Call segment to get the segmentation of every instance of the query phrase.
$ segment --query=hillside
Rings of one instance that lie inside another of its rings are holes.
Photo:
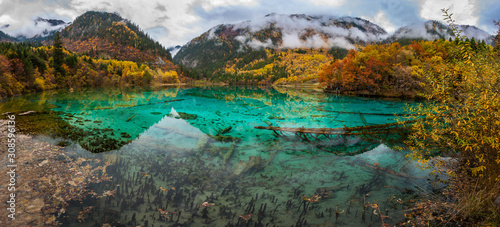
[[[264,85],[316,83],[318,78],[317,74],[323,67],[334,60],[333,55],[325,48],[313,49],[315,48],[307,48],[297,49],[276,50],[270,49],[255,51],[243,57],[234,59],[228,62],[223,68],[216,70],[212,78],[214,80],[234,84],[255,84]]]
[[[12,42],[16,41],[15,38],[1,31],[0,32],[0,42]]]
[[[55,89],[75,88],[84,87],[112,87],[145,86],[162,84],[167,83],[179,83],[179,72],[175,69],[166,69],[163,67],[149,67],[148,65],[130,61],[118,60],[96,59],[70,52],[63,48],[60,41],[53,46],[38,46],[38,44],[30,43],[0,42],[0,99],[6,97],[40,91]]]
[[[234,24],[225,24],[216,26],[184,45],[174,57],[174,61],[203,74],[210,74],[225,66],[226,62],[237,58],[241,58],[250,53],[266,48],[281,50],[299,48],[330,48],[334,47],[346,49],[350,49],[358,45],[362,45],[381,41],[387,37],[387,32],[377,25],[363,19],[350,17],[316,17],[296,14],[290,15],[271,14],[262,18]]]
[[[164,64],[169,68],[175,67],[171,61],[171,57],[169,52],[158,42],[153,40],[136,25],[129,21],[114,13],[89,11],[76,18],[72,24],[61,31],[62,40],[66,48],[71,51],[79,53],[84,53],[92,57],[100,57],[121,60],[126,60],[145,63]]]

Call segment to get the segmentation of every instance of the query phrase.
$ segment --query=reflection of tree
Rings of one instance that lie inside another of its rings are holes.
[[[55,137],[76,142],[86,149],[92,152],[100,152],[118,149],[132,140],[145,130],[142,125],[132,121],[128,122],[129,114],[133,114],[138,110],[131,107],[146,108],[153,108],[169,102],[182,101],[176,98],[178,93],[178,88],[165,89],[148,91],[129,89],[113,89],[79,90],[71,93],[58,91],[49,91],[38,94],[28,95],[10,99],[0,104],[0,111],[17,114],[28,111],[35,111],[34,114],[17,117],[17,125],[23,128],[23,133],[36,134],[45,134]],[[152,125],[161,119],[165,113],[159,113],[155,116],[137,116],[137,119],[145,119],[143,123]]]

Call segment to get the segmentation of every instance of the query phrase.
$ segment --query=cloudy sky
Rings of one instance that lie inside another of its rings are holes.
[[[477,26],[494,35],[496,31],[492,20],[500,20],[500,1],[496,0],[0,0],[0,30],[12,35],[24,34],[28,36],[38,31],[34,28],[33,20],[38,17],[49,19],[59,19],[69,22],[86,11],[93,10],[111,12],[116,12],[135,23],[166,47],[183,44],[214,26],[223,23],[233,23],[265,16],[270,13],[289,14],[295,13],[299,14],[345,16],[354,16],[367,19],[379,25],[390,33],[394,32],[397,28],[418,21],[431,19],[442,20],[441,8],[449,8],[458,24],[467,24]]]

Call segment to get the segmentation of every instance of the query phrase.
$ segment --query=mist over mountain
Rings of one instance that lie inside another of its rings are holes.
[[[172,57],[174,57],[181,48],[183,46],[179,45],[175,45],[177,46],[174,46],[167,48],[169,51]]]
[[[355,48],[353,45],[379,42],[387,38],[388,34],[383,28],[364,19],[352,17],[312,16],[301,14],[284,15],[280,14],[270,14],[265,17],[234,24],[224,24],[216,26],[184,45],[175,56],[173,60],[191,68],[205,68],[214,64],[219,66],[223,62],[234,58],[240,54],[266,48],[279,49],[302,48],[328,48],[337,47],[347,49]]]
[[[444,38],[444,39],[455,38],[450,27],[439,21],[430,20],[428,21],[415,23],[402,27],[395,31],[387,40],[387,42],[394,42],[403,39],[413,39],[432,40]],[[458,25],[458,28],[462,31],[461,35],[465,35],[469,38],[473,38],[478,41],[483,40],[488,44],[493,44],[492,37],[494,36],[475,26],[467,25]]]
[[[227,26],[226,29],[232,27],[232,30],[241,31],[235,38],[239,42],[254,49],[265,48],[313,48],[330,47],[335,46],[345,48],[354,48],[353,44],[362,43],[376,42],[385,38],[387,33],[384,29],[364,19],[349,17],[331,17],[321,16],[317,17],[300,14],[287,15],[277,14],[271,14],[261,18]],[[219,29],[223,29],[222,25],[209,30],[209,38],[214,38],[215,32]],[[267,34],[271,35],[270,38]]]
[[[394,34],[390,35],[381,27],[367,20],[355,17],[311,16],[300,14],[285,15],[281,14],[270,14],[262,18],[231,24],[222,24],[214,27],[192,40],[182,47],[174,57],[174,61],[190,68],[203,71],[213,72],[226,62],[251,52],[266,48],[273,49],[314,48],[333,48],[346,50],[355,48],[355,45],[363,45],[374,43],[401,42],[402,45],[407,44],[413,40],[431,40],[454,37],[449,26],[437,21],[430,21],[415,23],[398,29]],[[484,39],[487,44],[492,44],[492,35],[474,26],[464,25],[459,25],[459,29],[463,30],[462,34],[479,41]]]
[[[39,17],[35,18],[31,24],[18,31],[14,31],[10,32],[9,36],[13,37],[12,41],[20,42],[25,41],[43,41],[48,37],[54,34],[54,33],[63,29],[67,26],[71,24],[71,22],[66,22],[61,20],[53,19],[46,19]],[[10,28],[10,24],[3,24],[0,28],[5,33]]]

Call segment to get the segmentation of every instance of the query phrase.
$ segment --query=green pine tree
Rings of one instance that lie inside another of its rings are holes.
[[[62,66],[64,60],[63,45],[59,32],[57,32],[54,39],[53,63],[53,68],[54,66],[56,77],[56,82],[58,87],[63,87],[64,85],[64,76],[65,74],[64,69]]]

